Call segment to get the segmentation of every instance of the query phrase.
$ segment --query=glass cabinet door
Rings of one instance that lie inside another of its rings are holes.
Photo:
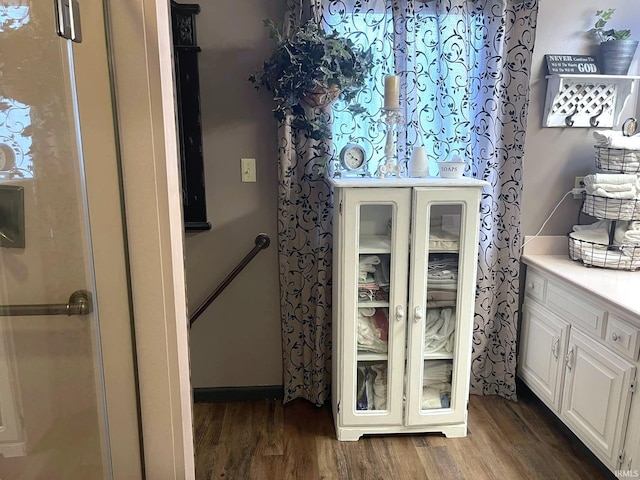
[[[464,275],[476,268],[476,261],[467,253],[475,251],[473,243],[465,245],[467,213],[463,190],[453,191],[439,189],[423,196],[417,195],[414,200],[412,267],[411,308],[408,363],[410,383],[409,404],[407,414],[410,424],[421,424],[438,421],[447,422],[463,421],[467,401],[455,401],[466,397],[465,393],[468,389],[468,371],[471,311],[474,301],[472,289],[462,287],[469,282],[463,282]]]
[[[352,374],[346,376],[345,396],[352,395],[349,407],[352,424],[400,423],[402,419],[402,398],[406,323],[409,197],[407,192],[392,190],[404,198],[406,206],[398,204],[394,195],[388,196],[385,189],[370,189],[369,191],[359,190],[354,192],[358,199],[351,204],[353,208],[345,212],[347,224],[353,219],[349,229],[354,231],[346,235],[345,250],[351,250],[354,254],[345,265],[345,304],[352,306],[346,309],[344,318],[346,345],[352,345],[352,358],[344,364],[353,369]]]

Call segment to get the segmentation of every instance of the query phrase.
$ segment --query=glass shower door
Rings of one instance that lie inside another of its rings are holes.
[[[0,62],[2,79],[0,83],[0,479],[77,478],[114,478],[107,409],[102,334],[110,328],[108,321],[100,316],[87,196],[87,182],[80,131],[83,119],[79,117],[71,42],[56,36],[54,1],[0,2]],[[138,437],[119,440],[133,443],[136,453],[139,443]],[[116,234],[112,242],[123,242]],[[100,297],[107,306],[107,294]]]

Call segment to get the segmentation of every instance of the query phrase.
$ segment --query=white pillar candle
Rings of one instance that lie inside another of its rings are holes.
[[[384,109],[395,109],[399,108],[399,77],[396,75],[385,75],[384,92]]]

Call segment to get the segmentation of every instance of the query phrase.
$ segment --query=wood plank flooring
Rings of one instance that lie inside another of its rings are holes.
[[[416,435],[365,436],[357,442],[340,442],[336,439],[330,407],[317,407],[300,399],[283,406],[280,400],[222,403],[197,403],[194,408],[197,479],[260,480],[305,480],[328,479],[353,480],[530,480],[538,479],[577,480],[606,480],[615,478],[559,422],[548,409],[526,389],[520,389],[518,402],[511,402],[498,397],[470,396],[468,437],[450,440],[438,434]]]

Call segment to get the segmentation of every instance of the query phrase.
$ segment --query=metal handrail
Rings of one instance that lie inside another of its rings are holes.
[[[221,283],[203,303],[189,316],[190,324],[191,326],[204,311],[244,268],[257,254],[260,250],[265,249],[270,245],[270,239],[267,234],[261,233],[255,238],[255,245],[251,251],[244,257],[234,269]]]
[[[54,315],[87,315],[93,311],[93,306],[91,292],[84,290],[77,290],[70,295],[69,300],[67,304],[45,304],[23,305],[0,305],[0,316],[31,316]]]

